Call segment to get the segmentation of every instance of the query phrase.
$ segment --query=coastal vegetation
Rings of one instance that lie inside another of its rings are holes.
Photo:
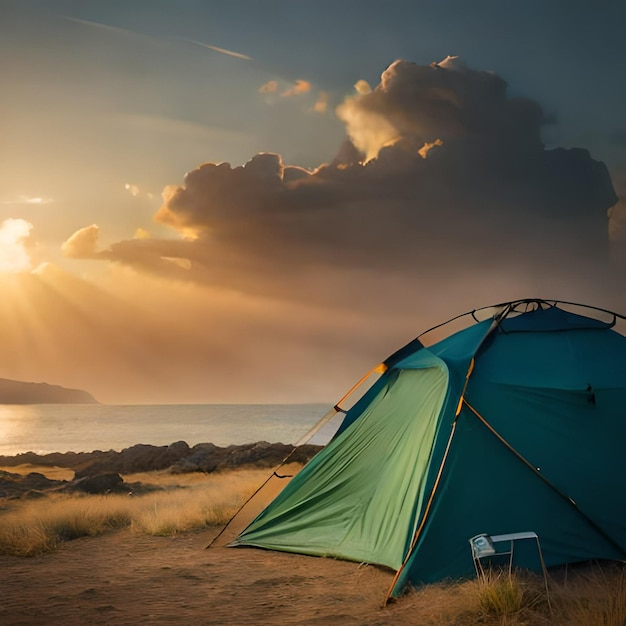
[[[241,504],[267,476],[267,470],[255,469],[241,469],[210,475],[200,473],[173,475],[163,472],[149,472],[126,476],[130,484],[139,483],[150,490],[139,495],[115,494],[98,495],[58,493],[42,497],[9,500],[0,506],[0,555],[33,556],[52,551],[65,541],[87,536],[96,536],[114,529],[129,528],[134,532],[160,536],[169,535],[225,524]]]

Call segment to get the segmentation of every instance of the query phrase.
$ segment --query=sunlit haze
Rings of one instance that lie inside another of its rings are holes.
[[[624,60],[626,8],[622,3],[449,1],[256,2],[0,0],[0,75],[2,87],[0,187],[0,378],[52,383],[87,390],[103,403],[334,402],[366,371],[428,327],[467,310],[514,298],[541,297],[582,302],[626,313],[626,145]]]

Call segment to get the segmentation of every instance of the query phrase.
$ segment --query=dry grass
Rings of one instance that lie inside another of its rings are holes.
[[[50,551],[57,547],[61,542],[84,536],[94,536],[111,529],[127,526],[131,521],[131,500],[120,496],[57,496],[50,499],[31,501],[17,506],[0,517],[0,554],[11,554],[21,556],[30,556]]]
[[[228,521],[242,503],[263,481],[267,476],[267,470],[240,470],[214,475],[191,474],[174,476],[164,473],[156,473],[152,478],[155,484],[168,489],[165,493],[156,492],[141,497],[142,506],[132,518],[131,525],[133,530],[153,535],[170,535],[212,525],[223,525]],[[147,477],[136,474],[125,478],[130,482],[138,480],[147,484]]]
[[[516,577],[514,577],[502,571],[494,573],[489,573],[484,580],[480,581],[478,588],[478,604],[480,611],[486,615],[499,616],[507,616],[519,613],[526,606],[525,597],[525,585]]]
[[[565,617],[563,624],[570,624],[574,626],[624,626],[626,622],[626,571],[623,566],[616,564],[602,566],[596,565],[577,573],[568,581],[560,583],[556,588],[555,601],[557,612]]]
[[[425,626],[467,626],[479,624],[483,626],[624,626],[626,622],[626,570],[623,564],[590,564],[569,573],[568,577],[561,575],[558,581],[554,575],[549,581],[549,603],[542,576],[519,572],[509,576],[507,572],[493,572],[483,580],[472,580],[461,582],[430,585],[413,591],[400,601],[410,604],[411,612],[419,616],[419,624]]]
[[[203,474],[170,476],[163,472],[157,472],[126,477],[131,482],[141,478],[142,482],[160,486],[161,490],[140,496],[110,495],[99,496],[62,494],[32,501],[12,501],[12,508],[0,513],[0,554],[31,556],[54,550],[61,542],[84,536],[95,536],[112,529],[130,527],[133,531],[153,535],[169,535],[226,523],[239,506],[257,487],[267,475],[267,470],[240,470],[209,476]]]
[[[267,470],[239,470],[208,475],[198,473],[177,475],[162,472],[128,475],[124,480],[158,486],[161,490],[138,496],[111,495],[99,496],[61,494],[33,501],[11,501],[11,508],[0,512],[0,554],[30,556],[54,550],[61,542],[84,536],[94,536],[117,528],[130,527],[134,532],[155,535],[170,535],[225,523],[240,505],[267,477]],[[619,564],[592,564],[551,575],[549,583],[549,603],[542,576],[526,573],[490,572],[484,579],[431,585],[412,591],[400,600],[415,618],[414,622],[424,626],[605,626],[624,626],[626,622],[626,566]]]

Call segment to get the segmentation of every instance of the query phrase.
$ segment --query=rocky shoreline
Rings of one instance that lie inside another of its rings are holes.
[[[210,443],[201,443],[190,447],[184,440],[165,446],[138,444],[119,451],[105,451],[52,453],[41,455],[31,452],[10,456],[0,456],[0,467],[15,467],[26,464],[42,467],[60,467],[74,470],[74,479],[70,481],[49,479],[41,473],[33,472],[26,475],[0,470],[0,498],[35,497],[51,491],[80,491],[90,493],[134,493],[142,491],[141,485],[124,482],[122,475],[161,470],[177,473],[202,472],[207,473],[245,467],[268,468],[276,467],[289,455],[289,462],[306,463],[323,447],[308,444],[295,448],[291,445],[265,442],[220,447]]]

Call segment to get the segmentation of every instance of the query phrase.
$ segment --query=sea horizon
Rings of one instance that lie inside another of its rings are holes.
[[[66,404],[0,405],[0,456],[12,456],[28,452],[43,454],[59,452],[89,452],[97,450],[121,450],[137,444],[168,445],[177,441],[185,441],[191,446],[201,443],[212,443],[219,446],[238,445],[260,441],[293,444],[304,436],[319,421],[333,404],[305,403],[264,404],[258,403],[216,404],[113,404],[99,403],[95,404]],[[327,443],[331,425],[312,439],[311,443]]]

